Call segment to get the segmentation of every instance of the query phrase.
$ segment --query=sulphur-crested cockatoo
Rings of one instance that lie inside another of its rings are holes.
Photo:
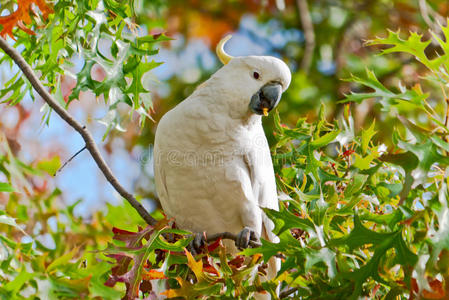
[[[274,57],[260,56],[233,57],[225,53],[223,47],[230,36],[226,36],[217,46],[217,54],[224,66],[198,87],[191,95],[162,117],[157,128],[154,147],[155,181],[158,195],[163,209],[167,216],[174,219],[178,227],[198,233],[206,232],[207,235],[223,232],[231,232],[239,235],[236,244],[240,248],[247,247],[250,240],[261,237],[273,241],[277,238],[272,232],[273,224],[264,214],[260,207],[278,209],[278,202],[274,172],[269,148],[262,125],[261,117],[268,114],[279,102],[282,92],[286,90],[291,80],[290,70],[284,62]]]

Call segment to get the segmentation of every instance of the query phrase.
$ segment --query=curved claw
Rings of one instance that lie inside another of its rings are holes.
[[[260,242],[259,241],[259,237],[257,233],[252,229],[248,227],[246,227],[237,235],[237,239],[235,243],[236,245],[239,249],[243,249],[248,248],[250,241]]]
[[[193,235],[193,239],[189,244],[187,248],[188,248],[189,252],[191,252],[193,256],[198,255],[200,252],[201,254],[202,249],[206,244],[206,238],[204,234],[205,233],[196,233],[194,234]]]

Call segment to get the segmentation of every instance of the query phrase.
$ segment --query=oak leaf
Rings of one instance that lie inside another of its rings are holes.
[[[17,5],[17,10],[13,12],[9,15],[0,17],[0,23],[3,27],[0,32],[0,36],[3,37],[9,36],[15,40],[12,30],[16,27],[18,27],[26,33],[34,35],[35,33],[31,29],[27,28],[25,24],[31,24],[31,19],[30,12],[31,10],[34,14],[38,14],[34,10],[32,5],[34,4],[38,7],[42,14],[43,19],[47,19],[49,14],[53,12],[53,9],[43,0],[18,0]]]

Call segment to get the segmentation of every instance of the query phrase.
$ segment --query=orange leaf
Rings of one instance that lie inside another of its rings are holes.
[[[22,21],[18,21],[17,24],[18,27],[25,32],[31,35],[35,35],[35,33],[30,29],[26,27]]]
[[[178,289],[169,289],[159,294],[164,295],[168,298],[172,298],[179,297],[183,296]]]
[[[443,282],[442,282],[437,279],[433,279],[429,281],[430,288],[431,286],[432,291],[429,291],[424,289],[421,294],[424,298],[429,299],[442,299],[440,300],[447,299],[446,294],[444,289]],[[416,279],[412,278],[412,290],[418,293],[419,291],[418,285]]]
[[[429,299],[447,299],[445,296],[445,292],[443,287],[443,283],[436,279],[429,281],[429,284],[432,289],[432,291],[423,290],[423,297]]]
[[[33,2],[39,9],[42,13],[44,19],[47,19],[49,13],[53,12],[52,8],[48,6],[44,0],[19,0],[17,4],[18,6],[17,10],[7,16],[0,16],[0,24],[4,27],[0,32],[0,36],[4,37],[9,36],[13,39],[15,39],[12,33],[13,27],[18,27],[24,31],[29,34],[35,34],[32,30],[24,26],[31,23],[30,10],[32,10]]]
[[[168,279],[163,272],[155,270],[156,269],[152,269],[148,271],[147,270],[143,270],[142,276],[142,280],[146,280],[163,279]]]

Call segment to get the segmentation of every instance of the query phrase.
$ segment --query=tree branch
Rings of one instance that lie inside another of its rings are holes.
[[[97,165],[108,181],[121,196],[127,200],[147,223],[151,225],[155,225],[157,221],[148,213],[141,203],[136,200],[132,194],[128,193],[113,174],[111,170],[103,158],[90,132],[67,112],[51,95],[45,88],[34,73],[31,67],[20,54],[19,52],[8,44],[4,38],[0,37],[0,48],[4,50],[7,55],[12,58],[22,71],[36,91],[49,106],[67,123],[80,134],[85,142],[86,148],[93,158]]]
[[[440,35],[442,34],[442,30],[438,24],[438,23],[443,24],[444,20],[445,19],[441,16],[430,7],[427,5],[427,1],[425,0],[419,0],[418,2],[421,15],[426,24],[429,26],[431,30],[433,30],[435,34]],[[435,22],[431,20],[431,16],[434,18]]]
[[[90,132],[74,118],[57,102],[45,88],[34,73],[31,67],[20,54],[1,37],[0,38],[0,48],[4,50],[7,55],[12,58],[19,67],[30,82],[35,90],[50,107],[67,123],[80,134],[85,142],[85,148],[81,149],[75,156],[84,149],[87,149],[93,158],[99,168],[108,181],[120,195],[128,201],[145,221],[150,225],[154,226],[157,222],[135,198],[132,194],[128,193],[113,174],[103,158]],[[237,235],[229,232],[224,232],[208,236],[207,238],[207,242],[212,242],[220,238],[223,239],[237,240]],[[251,240],[249,244],[252,247],[260,247],[262,244]],[[276,257],[284,257],[278,255]]]
[[[233,240],[235,243],[237,240],[237,235],[234,234],[229,232],[221,232],[223,233],[219,233],[207,236],[207,238],[206,242],[209,243],[216,241],[218,239],[226,239]],[[249,245],[249,247],[254,248],[261,247],[262,245],[261,243],[254,241],[250,240]],[[279,253],[275,255],[274,256],[278,258],[285,259],[285,257],[283,254]]]
[[[299,289],[295,287],[293,288],[292,288],[285,290],[280,293],[279,298],[282,299],[287,297],[292,294],[298,290]]]
[[[307,0],[296,0],[297,7],[305,37],[305,48],[303,57],[300,66],[304,71],[307,74],[309,71],[312,63],[315,46],[315,35],[314,31],[313,24],[309,10]]]
[[[215,241],[220,238],[223,239],[227,239],[232,240],[235,242],[237,239],[237,235],[234,234],[229,232],[221,232],[223,233],[212,234],[214,235],[207,236],[207,242],[209,243]],[[249,246],[253,247],[253,248],[262,246],[262,244],[251,240],[250,239]]]

